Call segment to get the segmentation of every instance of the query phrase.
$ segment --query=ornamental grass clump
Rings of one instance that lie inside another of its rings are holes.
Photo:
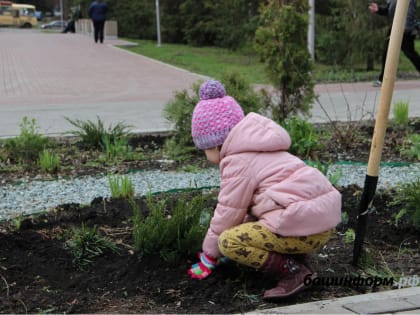
[[[206,201],[210,196],[198,195],[191,198],[186,195],[179,198],[173,198],[169,195],[162,199],[157,200],[150,193],[146,198],[146,203],[151,212],[145,217],[138,205],[131,199],[131,204],[134,212],[133,223],[134,248],[140,256],[153,255],[157,254],[164,260],[171,263],[176,263],[182,258],[197,252],[201,248],[201,244],[209,225],[211,216],[210,209],[206,205]]]
[[[123,160],[131,155],[132,149],[128,144],[128,139],[124,137],[116,138],[117,137],[112,138],[108,135],[104,135],[102,139],[102,143],[104,154],[100,157],[106,162],[117,162],[119,159]]]
[[[118,174],[113,176],[107,175],[112,198],[119,198],[128,199],[133,197],[135,193],[135,191],[134,186],[132,181],[129,177],[125,175],[126,176],[118,175]]]
[[[396,125],[402,128],[408,126],[409,118],[409,102],[407,101],[399,101],[394,104],[393,111],[393,117],[394,115],[393,121]]]
[[[96,123],[89,120],[85,121],[77,119],[71,119],[65,116],[65,119],[77,129],[68,133],[70,133],[81,138],[81,143],[84,147],[94,149],[103,149],[105,144],[104,144],[103,140],[107,138],[110,142],[114,142],[116,138],[119,139],[125,137],[129,134],[129,126],[121,122],[118,123],[114,126],[110,125],[107,129],[104,125],[103,121],[98,117]]]
[[[42,171],[50,174],[55,173],[59,170],[60,160],[59,156],[55,153],[49,150],[43,150],[39,155],[39,165]]]
[[[110,250],[113,252],[118,253],[117,247],[113,241],[107,237],[100,234],[98,230],[97,226],[89,227],[82,223],[81,227],[73,228],[70,232],[67,240],[65,243],[65,247],[71,251],[74,257],[73,262],[77,267],[83,268],[92,263],[95,258],[103,254],[105,250]]]

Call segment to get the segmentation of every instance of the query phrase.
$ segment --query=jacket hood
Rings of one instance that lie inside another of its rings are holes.
[[[237,124],[229,133],[221,149],[221,159],[229,155],[246,152],[262,152],[287,151],[291,144],[291,138],[286,130],[272,120],[255,113],[249,113],[246,117]]]

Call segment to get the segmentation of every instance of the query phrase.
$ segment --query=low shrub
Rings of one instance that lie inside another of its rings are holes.
[[[21,131],[19,136],[14,138],[6,139],[4,143],[4,147],[6,154],[6,158],[12,162],[21,163],[33,163],[38,161],[39,154],[47,147],[51,145],[50,140],[46,137],[38,133],[39,128],[36,123],[35,119],[30,119],[25,116],[22,121],[20,125]]]
[[[407,138],[404,142],[403,147],[401,151],[401,155],[405,156],[411,159],[415,159],[420,160],[420,135],[416,134],[413,134]]]
[[[198,93],[200,85],[204,81],[197,81],[191,86],[192,94],[185,90],[175,93],[174,98],[166,104],[164,111],[165,118],[174,126],[174,135],[165,142],[165,149],[168,155],[173,159],[179,161],[188,159],[196,150],[193,143],[191,135],[191,124],[192,114],[195,106],[199,101]],[[225,87],[226,93],[234,98],[241,106],[246,114],[250,112],[260,112],[263,105],[262,99],[257,92],[255,92],[250,82],[242,75],[238,72],[234,71],[224,72],[220,81]]]
[[[311,152],[320,149],[319,138],[314,129],[311,123],[305,120],[294,117],[286,118],[282,124],[282,125],[288,132],[291,138],[292,142],[290,149],[290,152],[304,158],[310,157]]]
[[[233,97],[241,106],[245,114],[252,112],[258,113],[262,111],[264,105],[263,102],[264,101],[261,94],[256,92],[248,79],[238,71],[230,71],[228,72],[224,72],[222,76],[220,81],[224,84],[227,94]]]
[[[395,220],[396,225],[398,225],[400,220],[404,217],[408,218],[408,222],[414,226],[420,232],[420,178],[415,181],[410,183],[402,184],[395,196],[392,202],[390,202],[391,205],[400,207],[400,212],[396,215]]]
[[[210,209],[206,207],[206,201],[212,195],[197,195],[191,198],[180,197],[175,200],[168,197],[156,201],[150,194],[147,198],[147,204],[150,212],[146,217],[142,214],[137,204],[131,199],[134,214],[133,221],[134,227],[133,231],[134,241],[134,247],[137,253],[141,256],[159,254],[162,259],[169,262],[174,263],[178,262],[181,258],[196,253],[200,250],[202,242],[208,228],[211,216]]]
[[[191,135],[191,125],[192,113],[195,106],[199,102],[198,92],[201,81],[200,81],[193,84],[191,88],[193,92],[192,96],[187,90],[175,92],[174,98],[166,104],[164,111],[165,118],[174,125],[174,135],[166,140],[165,145],[165,150],[168,155],[175,160],[181,161],[187,159],[196,150],[193,143]]]

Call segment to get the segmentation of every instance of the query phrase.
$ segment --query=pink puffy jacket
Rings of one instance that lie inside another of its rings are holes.
[[[217,205],[206,236],[203,243],[203,251],[215,259],[221,255],[218,246],[218,237],[223,231],[250,220],[257,220],[274,233],[285,236],[305,236],[323,232],[335,227],[341,220],[341,194],[333,187],[325,176],[315,168],[307,166],[302,160],[286,152],[290,146],[291,140],[286,130],[273,121],[255,113],[250,113],[231,130],[221,149],[221,160],[220,164],[221,184]]]

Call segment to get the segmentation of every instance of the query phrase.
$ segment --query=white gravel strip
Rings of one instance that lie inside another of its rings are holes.
[[[51,181],[35,181],[25,182],[18,185],[10,185],[0,186],[0,220],[5,219],[22,214],[38,213],[62,204],[70,203],[89,204],[95,197],[110,197],[111,195],[107,176],[99,177],[86,176],[73,179],[63,179]],[[219,186],[219,171],[215,168],[211,168],[198,173],[172,172],[153,171],[135,172],[127,175],[133,184],[136,195],[144,195],[150,192],[159,192],[174,189],[197,188],[211,186]]]
[[[420,179],[420,163],[416,163],[408,166],[382,166],[379,171],[379,175],[377,189],[387,189],[398,186],[398,185],[415,181]],[[367,165],[356,165],[346,164],[342,165],[338,164],[336,165],[331,165],[328,173],[332,174],[337,171],[341,171],[341,177],[336,186],[348,186],[352,184],[355,184],[363,188],[367,171]]]
[[[74,179],[62,179],[51,181],[32,181],[24,182],[18,185],[8,185],[0,186],[0,220],[24,214],[38,213],[62,204],[71,203],[88,204],[96,197],[111,197],[107,176],[97,177],[86,176]],[[133,183],[136,195],[143,195],[149,192],[157,192],[175,189],[195,188],[213,186],[219,186],[220,181],[218,168],[210,168],[197,173],[150,171],[138,172],[127,174]],[[407,166],[392,167],[386,166],[381,168],[378,183],[378,189],[394,187],[399,184],[414,181],[420,178],[420,163]],[[339,186],[347,186],[353,184],[363,187],[367,169],[367,165],[333,165],[328,169],[331,174],[341,169],[341,177],[338,183]]]

